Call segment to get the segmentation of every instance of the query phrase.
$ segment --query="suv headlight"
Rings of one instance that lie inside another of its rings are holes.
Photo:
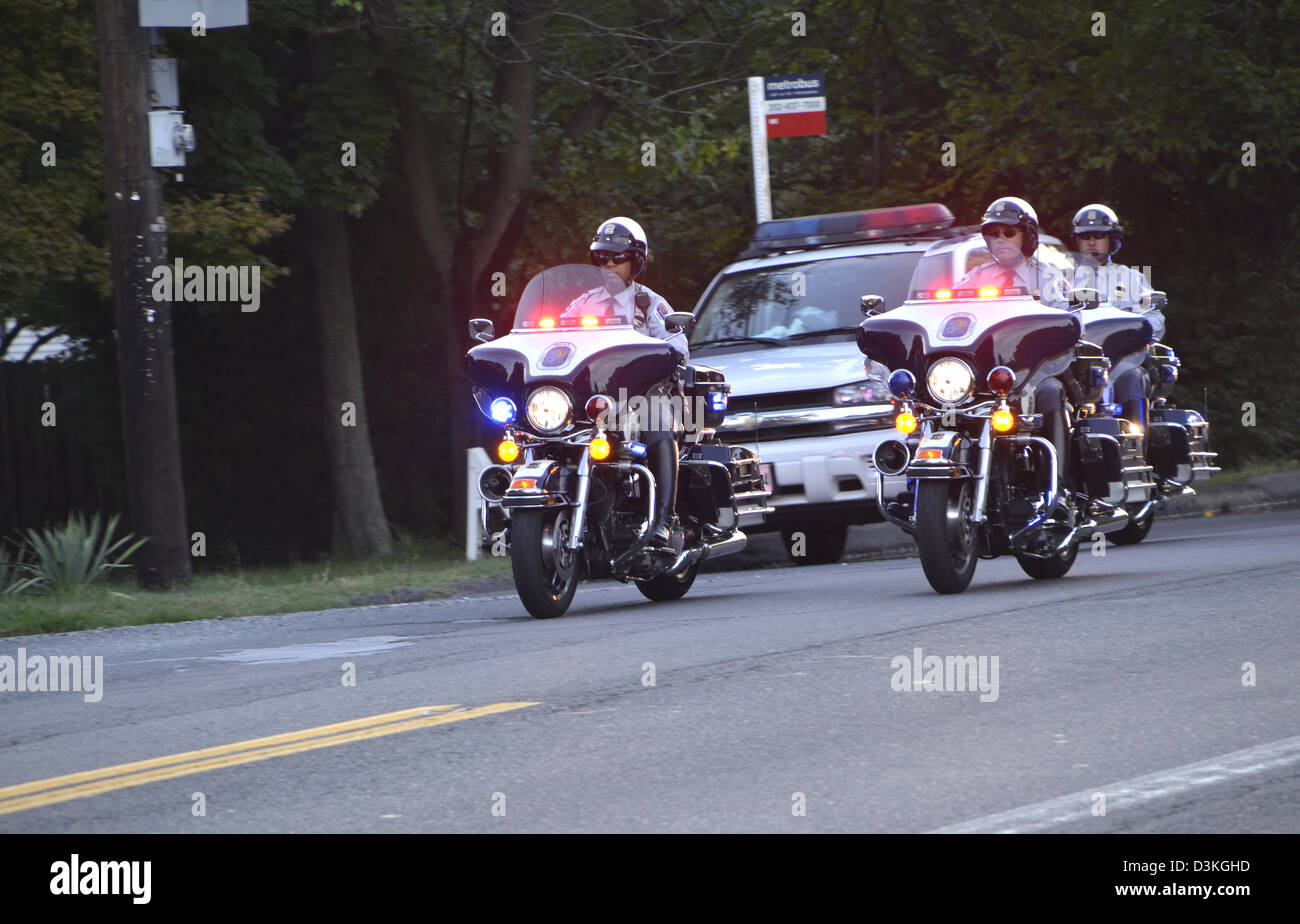
[[[550,386],[544,386],[535,390],[529,398],[526,415],[529,422],[536,429],[545,432],[553,432],[563,427],[568,420],[572,410],[572,405],[567,395],[560,389]]]
[[[836,406],[862,405],[877,403],[889,403],[890,397],[887,385],[878,381],[866,381],[839,387],[834,390],[832,403]]]
[[[972,371],[964,361],[953,358],[945,358],[936,362],[931,366],[927,376],[927,383],[930,394],[936,399],[945,404],[954,404],[966,398],[972,391],[974,380]]]

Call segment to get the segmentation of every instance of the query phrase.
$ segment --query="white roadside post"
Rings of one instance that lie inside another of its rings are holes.
[[[486,451],[480,447],[467,448],[467,487],[465,532],[466,540],[466,557],[468,561],[477,561],[480,557],[482,537],[482,514],[484,502],[478,491],[479,476],[492,463]]]
[[[760,223],[771,220],[772,215],[767,144],[766,109],[764,78],[751,76],[748,80],[749,109],[756,215],[756,222]]]

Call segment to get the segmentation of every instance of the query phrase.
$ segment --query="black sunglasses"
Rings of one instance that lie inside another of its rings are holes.
[[[625,252],[616,254],[601,251],[592,253],[592,262],[597,265],[616,264],[620,265],[629,261],[632,256],[630,252]]]
[[[1076,237],[1081,240],[1101,240],[1109,237],[1109,232],[1095,231],[1087,232],[1076,233]]]
[[[996,237],[1001,236],[1008,239],[1013,238],[1019,233],[1019,229],[1014,227],[1004,226],[991,226],[983,231],[984,236],[989,237]]]

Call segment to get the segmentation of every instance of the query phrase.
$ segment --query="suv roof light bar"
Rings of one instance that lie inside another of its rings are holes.
[[[756,229],[746,255],[754,255],[782,250],[803,249],[835,244],[873,241],[929,231],[942,230],[954,224],[955,218],[947,207],[938,203],[925,204],[808,216],[763,222]]]

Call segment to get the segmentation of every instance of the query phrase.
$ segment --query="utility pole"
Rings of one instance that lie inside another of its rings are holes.
[[[168,262],[168,244],[160,174],[151,166],[148,90],[151,49],[148,32],[140,26],[138,0],[96,0],[114,305],[130,519],[132,532],[149,540],[134,556],[139,587],[161,590],[191,580],[192,568],[187,535],[176,398],[170,302],[153,300],[151,270]]]

